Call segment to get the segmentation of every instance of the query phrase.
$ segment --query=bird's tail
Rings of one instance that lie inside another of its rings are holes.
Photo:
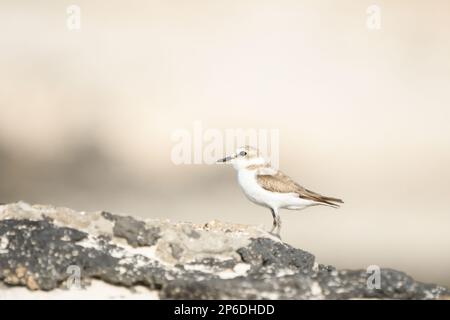
[[[335,198],[333,197],[328,197],[324,196],[316,203],[319,205],[324,205],[329,206],[334,208],[338,208],[341,206],[339,205],[344,203],[342,199]]]

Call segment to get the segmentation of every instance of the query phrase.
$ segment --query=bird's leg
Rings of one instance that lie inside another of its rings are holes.
[[[274,231],[277,226],[276,213],[274,209],[272,208],[270,208],[271,210],[272,215],[273,219],[273,224],[272,228],[270,232],[271,234]]]
[[[273,232],[276,228],[276,232],[274,235],[281,239],[280,235],[281,225],[281,219],[278,213],[278,210],[273,208],[271,208],[271,212],[273,217],[273,225],[271,230],[270,233],[273,234]]]
[[[276,219],[277,221],[277,229],[276,233],[279,238],[281,239],[280,232],[281,232],[281,228],[282,222],[281,224],[281,219],[280,215],[277,215]]]

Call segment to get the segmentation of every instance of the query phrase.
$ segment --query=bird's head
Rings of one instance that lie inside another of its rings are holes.
[[[266,163],[263,157],[260,156],[259,151],[255,148],[249,146],[245,146],[237,149],[235,153],[231,155],[217,161],[217,163],[231,163],[234,167],[234,168],[238,170],[252,165],[261,165]]]

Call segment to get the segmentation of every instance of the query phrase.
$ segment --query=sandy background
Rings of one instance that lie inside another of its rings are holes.
[[[366,26],[366,9],[373,1],[196,1],[31,1],[9,0],[0,2],[0,202],[24,201],[68,206],[80,210],[107,210],[139,216],[205,222],[213,219],[271,226],[271,217],[268,211],[247,201],[239,190],[233,169],[211,165],[174,165],[170,158],[173,132],[181,129],[192,130],[194,121],[200,121],[205,129],[250,128],[278,129],[280,133],[280,166],[284,171],[312,190],[344,198],[345,204],[339,211],[317,207],[301,212],[285,211],[283,234],[286,242],[314,253],[319,262],[343,268],[359,268],[374,264],[401,269],[421,280],[450,285],[450,3],[446,1],[376,1],[382,11],[380,31],[370,31]],[[66,7],[75,3],[81,7],[81,31],[69,31],[66,27]]]

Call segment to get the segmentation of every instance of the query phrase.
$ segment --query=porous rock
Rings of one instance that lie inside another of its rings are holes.
[[[313,254],[293,247],[257,227],[213,221],[205,224],[173,223],[167,220],[143,220],[132,217],[103,212],[78,212],[70,209],[19,202],[0,206],[0,298],[117,298],[172,299],[444,299],[450,296],[450,291],[442,286],[417,282],[405,273],[390,269],[380,269],[379,287],[368,285],[370,273],[365,270],[337,270],[332,266],[318,265]]]

